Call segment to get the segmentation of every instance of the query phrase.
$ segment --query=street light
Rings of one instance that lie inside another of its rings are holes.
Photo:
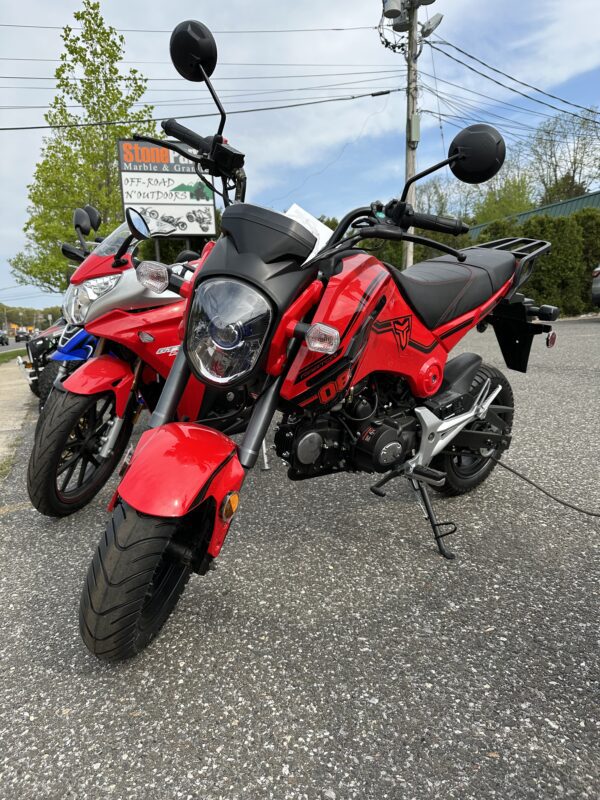
[[[443,14],[438,13],[433,16],[425,23],[421,24],[421,34],[422,38],[426,38],[431,35],[443,20]]]

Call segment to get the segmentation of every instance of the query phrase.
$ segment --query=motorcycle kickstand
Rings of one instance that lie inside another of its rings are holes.
[[[262,471],[268,471],[271,469],[269,465],[267,450],[266,442],[263,438],[262,446],[261,447],[263,463]]]
[[[432,505],[427,485],[424,482],[409,478],[411,485],[417,496],[417,500],[423,511],[426,518],[430,523],[439,552],[443,557],[449,560],[455,559],[455,554],[449,551],[444,545],[443,538],[456,532],[457,526],[452,522],[438,522],[437,518]],[[447,530],[442,530],[447,527]]]

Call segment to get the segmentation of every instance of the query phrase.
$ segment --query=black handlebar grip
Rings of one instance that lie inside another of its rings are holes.
[[[423,229],[456,235],[469,232],[469,226],[457,218],[417,213],[414,213],[406,217],[406,221],[410,223],[410,227],[418,227]]]
[[[212,137],[203,137],[186,127],[182,125],[176,120],[172,118],[163,121],[161,124],[164,132],[169,136],[171,136],[192,147],[199,152],[207,154],[212,150]]]

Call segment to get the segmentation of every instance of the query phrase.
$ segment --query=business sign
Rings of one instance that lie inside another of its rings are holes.
[[[166,148],[133,140],[119,140],[118,149],[123,205],[124,209],[135,208],[149,220],[159,220],[176,228],[172,235],[176,237],[201,236],[212,236],[216,235],[214,194],[199,178],[191,161]]]

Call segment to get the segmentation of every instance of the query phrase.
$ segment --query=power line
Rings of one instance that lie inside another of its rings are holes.
[[[595,124],[600,126],[600,121],[560,108],[545,101],[541,100],[503,83],[470,65],[451,55],[441,48],[438,47],[432,42],[425,40],[430,47],[441,53],[446,57],[495,84],[511,92],[519,95],[531,101],[550,108],[563,114],[567,114],[581,120]]]
[[[214,81],[270,80],[277,80],[281,79],[286,80],[302,78],[331,77],[341,77],[357,75],[382,75],[390,73],[396,73],[399,71],[397,67],[374,70],[345,72],[338,73],[334,72],[288,75],[268,75],[246,76],[222,76],[211,79]],[[12,75],[0,75],[0,80],[4,79],[15,80],[40,80],[55,81],[58,79],[54,76],[34,76]],[[181,77],[175,77],[167,78],[159,77],[155,78],[143,77],[143,80],[150,82],[181,82]],[[119,76],[107,79],[112,83],[116,80],[123,81],[130,81],[132,76]],[[92,78],[75,77],[71,81],[82,82]],[[98,76],[94,76],[95,81]]]
[[[356,95],[351,95],[328,99],[259,108],[234,110],[227,113],[231,116],[235,115],[287,109],[336,102],[354,100],[369,97],[376,97],[403,91],[402,89],[385,89],[387,90]],[[167,118],[165,117],[136,120],[126,120],[72,123],[57,125],[17,126],[1,127],[0,131],[50,130],[55,129],[101,127],[120,125],[142,124],[152,122],[159,122]],[[204,114],[181,115],[178,119],[194,119],[218,116],[218,112]]]
[[[285,29],[263,29],[217,30],[212,31],[213,34],[267,34],[319,32],[347,32],[369,30],[377,30],[377,26],[356,26],[351,27],[311,28]],[[0,27],[5,28],[35,29],[44,30],[64,30],[64,26],[58,26],[4,23],[0,23]],[[151,33],[172,33],[172,29],[126,29],[116,28],[117,32],[122,33],[142,33],[146,34]],[[71,30],[82,30],[82,27],[69,26]]]
[[[179,100],[160,100],[131,103],[132,107],[144,106],[163,107],[204,107],[213,105],[213,100],[199,101],[195,98],[186,98]],[[280,98],[270,97],[263,100],[255,97],[252,99],[237,99],[248,97],[248,95],[241,94],[228,97],[227,100],[237,104],[260,103],[274,102]],[[0,106],[0,110],[49,110],[49,105],[41,105],[39,106]],[[320,96],[294,97],[295,101],[303,101],[327,99],[343,99],[344,95],[328,95],[324,97]],[[80,109],[85,106],[67,104],[64,108],[73,109]],[[386,87],[381,87],[381,91],[384,91]]]
[[[439,125],[442,147],[442,151],[445,159],[446,155],[446,149],[445,144],[443,127],[441,117],[441,115],[438,116]],[[438,84],[434,56],[434,51],[430,50],[431,59],[436,93],[438,89]],[[437,100],[438,112],[440,112],[440,103],[439,96],[437,96]],[[429,21],[429,14],[426,6],[425,10],[426,12],[427,21]]]
[[[358,84],[371,83],[382,80],[392,80],[398,77],[405,76],[405,72],[399,70],[393,74],[387,75],[378,75],[378,77],[344,82],[337,81],[336,83],[313,86],[294,87],[285,89],[266,89],[254,92],[257,93],[268,93],[288,91],[300,91],[330,88],[337,88],[341,86],[348,86]],[[56,87],[50,86],[0,86],[0,89],[11,90],[29,90],[27,89],[50,91],[57,91]],[[169,88],[151,88],[151,91],[165,93],[190,92],[190,86],[184,86],[180,88],[173,87]],[[230,88],[220,89],[220,95],[230,92],[238,92],[238,89]],[[252,92],[252,89],[246,90]],[[375,73],[366,73],[369,74],[377,74]]]
[[[244,67],[265,66],[290,67],[363,67],[385,68],[391,64],[367,64],[359,62],[349,63],[314,62],[315,63],[301,62],[230,62],[218,61],[219,68],[226,66],[240,66]],[[56,63],[60,63],[61,59],[55,58],[10,57],[0,57],[0,61],[11,61]],[[172,65],[171,60],[123,60],[119,63],[129,65]]]
[[[438,82],[447,85],[451,86],[456,89],[459,89],[470,94],[489,100],[497,105],[501,105],[518,111],[521,113],[527,113],[549,119],[554,118],[555,115],[548,114],[534,109],[524,108],[509,102],[472,89],[452,81],[438,77]],[[430,78],[434,78],[434,76],[421,70],[420,74],[424,75]]]
[[[597,113],[594,109],[583,106],[541,89],[529,83],[523,81],[495,67],[442,38],[438,36],[435,43],[445,44],[450,47],[490,70],[496,73],[508,78],[514,82],[548,97],[559,101],[565,104],[593,114]]]

